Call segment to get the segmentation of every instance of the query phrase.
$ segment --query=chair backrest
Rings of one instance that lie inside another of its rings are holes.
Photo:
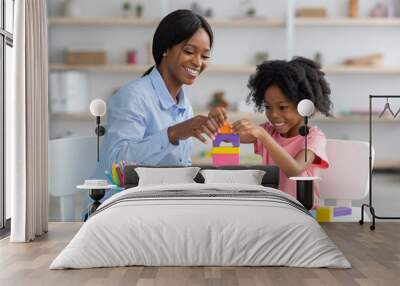
[[[358,200],[362,199],[367,195],[369,188],[369,143],[361,141],[327,139],[327,154],[330,166],[327,170],[321,170],[320,174],[321,180],[319,184],[320,188],[321,198],[324,199],[349,200]],[[374,149],[372,149],[372,167],[374,160]]]
[[[85,179],[87,179],[95,169],[97,157],[96,137],[73,137],[51,140],[49,142],[49,192],[54,196],[64,196],[76,193],[76,186],[83,183]]]

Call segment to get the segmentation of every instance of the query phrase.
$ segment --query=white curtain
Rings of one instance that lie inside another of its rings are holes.
[[[28,242],[48,231],[48,198],[47,167],[48,125],[48,66],[47,15],[46,0],[19,0],[15,2],[14,35],[14,51],[13,93],[11,97],[6,99],[6,185],[11,191],[11,231],[10,242]]]

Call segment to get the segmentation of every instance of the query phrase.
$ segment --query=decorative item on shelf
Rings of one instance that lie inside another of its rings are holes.
[[[249,17],[255,17],[257,13],[257,12],[252,2],[254,1],[250,0],[241,0],[239,3],[239,10],[245,12],[239,17],[244,17],[242,16]]]
[[[229,108],[229,103],[224,99],[225,93],[222,91],[218,91],[214,93],[212,98],[208,105],[208,106],[211,110],[213,107],[220,107]]]
[[[356,18],[360,15],[358,15],[359,7],[359,0],[348,0],[348,16],[351,18]]]
[[[246,16],[251,17],[255,17],[257,14],[256,9],[253,7],[249,8],[246,12]]]
[[[96,122],[97,126],[95,130],[95,132],[97,136],[97,162],[99,162],[99,137],[104,135],[106,131],[105,127],[100,125],[100,118],[104,116],[106,113],[106,104],[104,100],[100,99],[94,99],[90,104],[90,111],[92,115],[96,117]]]
[[[190,8],[192,11],[194,13],[202,16],[204,13],[203,8],[198,4],[199,3],[193,2],[190,7]]]
[[[142,4],[137,4],[135,7],[135,16],[139,18],[141,18],[143,15],[143,11],[144,9]]]
[[[371,54],[366,56],[354,58],[351,58],[344,61],[344,65],[355,66],[382,66],[384,57],[383,54],[377,53],[373,54]]]
[[[122,5],[122,10],[124,18],[125,17],[129,17],[133,15],[132,7],[132,3],[131,5],[130,1],[124,1]]]
[[[63,7],[64,12],[63,14],[67,17],[78,17],[82,16],[81,10],[79,6],[79,0],[65,0],[64,3]]]
[[[204,16],[208,18],[212,18],[213,16],[213,10],[211,8],[207,8],[204,12]]]
[[[218,130],[218,134],[213,141],[212,156],[213,165],[217,167],[225,165],[240,165],[240,138],[239,134],[232,133],[231,125],[226,121],[223,126]],[[222,142],[231,143],[234,147],[229,147],[221,146]]]
[[[105,51],[81,51],[67,50],[65,53],[65,62],[70,65],[99,65],[106,64],[107,59]]]
[[[191,4],[190,8],[192,11],[194,13],[204,17],[209,17],[209,18],[213,17],[213,10],[210,8],[204,8],[199,4],[195,2]]]
[[[256,52],[255,57],[255,64],[259,64],[263,62],[268,60],[269,56],[268,52],[262,51],[258,51],[260,52]]]
[[[296,12],[296,17],[315,18],[323,18],[327,17],[327,13],[325,8],[321,7],[307,7],[303,8],[299,8]]]
[[[322,53],[320,52],[316,52],[314,55],[313,60],[319,64],[321,67],[323,64],[323,60]]]
[[[127,52],[127,63],[130,64],[137,64],[137,54],[136,50],[131,50]]]
[[[370,13],[370,17],[378,17],[385,18],[389,17],[389,9],[386,3],[385,3],[381,1],[380,2],[376,4],[373,8]]]
[[[59,112],[78,113],[87,111],[87,107],[89,103],[89,97],[88,76],[86,73],[77,71],[65,71],[61,72],[51,72],[49,76],[49,85],[50,107],[50,111],[55,113]]]

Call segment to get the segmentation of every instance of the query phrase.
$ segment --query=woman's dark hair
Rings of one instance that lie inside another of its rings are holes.
[[[158,66],[161,62],[164,52],[168,49],[182,42],[191,38],[200,28],[204,28],[210,39],[210,48],[212,47],[213,41],[213,33],[211,28],[207,21],[201,16],[194,13],[190,10],[177,10],[172,12],[163,18],[156,29],[153,39],[152,50],[153,57],[155,62],[155,66]],[[143,76],[149,74],[154,67],[152,67],[147,71],[145,72]]]
[[[326,80],[319,64],[309,59],[302,57],[296,57],[290,61],[276,60],[266,61],[257,66],[256,73],[250,76],[247,87],[251,90],[247,98],[247,103],[254,102],[257,111],[263,112],[264,108],[264,96],[265,92],[271,85],[275,85],[279,87],[289,100],[296,104],[303,99],[310,99],[314,104],[316,109],[327,116],[333,116],[330,112],[332,105],[330,98],[331,91],[328,83]]]

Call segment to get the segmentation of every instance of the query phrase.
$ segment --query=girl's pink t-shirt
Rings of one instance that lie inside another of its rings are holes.
[[[307,139],[307,149],[313,152],[316,156],[312,164],[302,173],[297,176],[319,176],[319,169],[325,169],[329,167],[329,164],[326,153],[326,138],[322,131],[317,127],[311,127]],[[292,157],[294,157],[305,148],[304,143],[304,136],[299,135],[289,138],[282,137],[270,123],[267,122],[261,125],[279,145],[283,147]],[[291,195],[296,199],[296,182],[288,178],[284,172],[280,169],[279,189],[286,193]],[[262,163],[268,165],[276,165],[266,148],[262,144],[259,139],[254,145],[254,152],[262,156]],[[313,186],[314,188],[314,207],[320,206],[320,195],[318,182],[314,182]]]

